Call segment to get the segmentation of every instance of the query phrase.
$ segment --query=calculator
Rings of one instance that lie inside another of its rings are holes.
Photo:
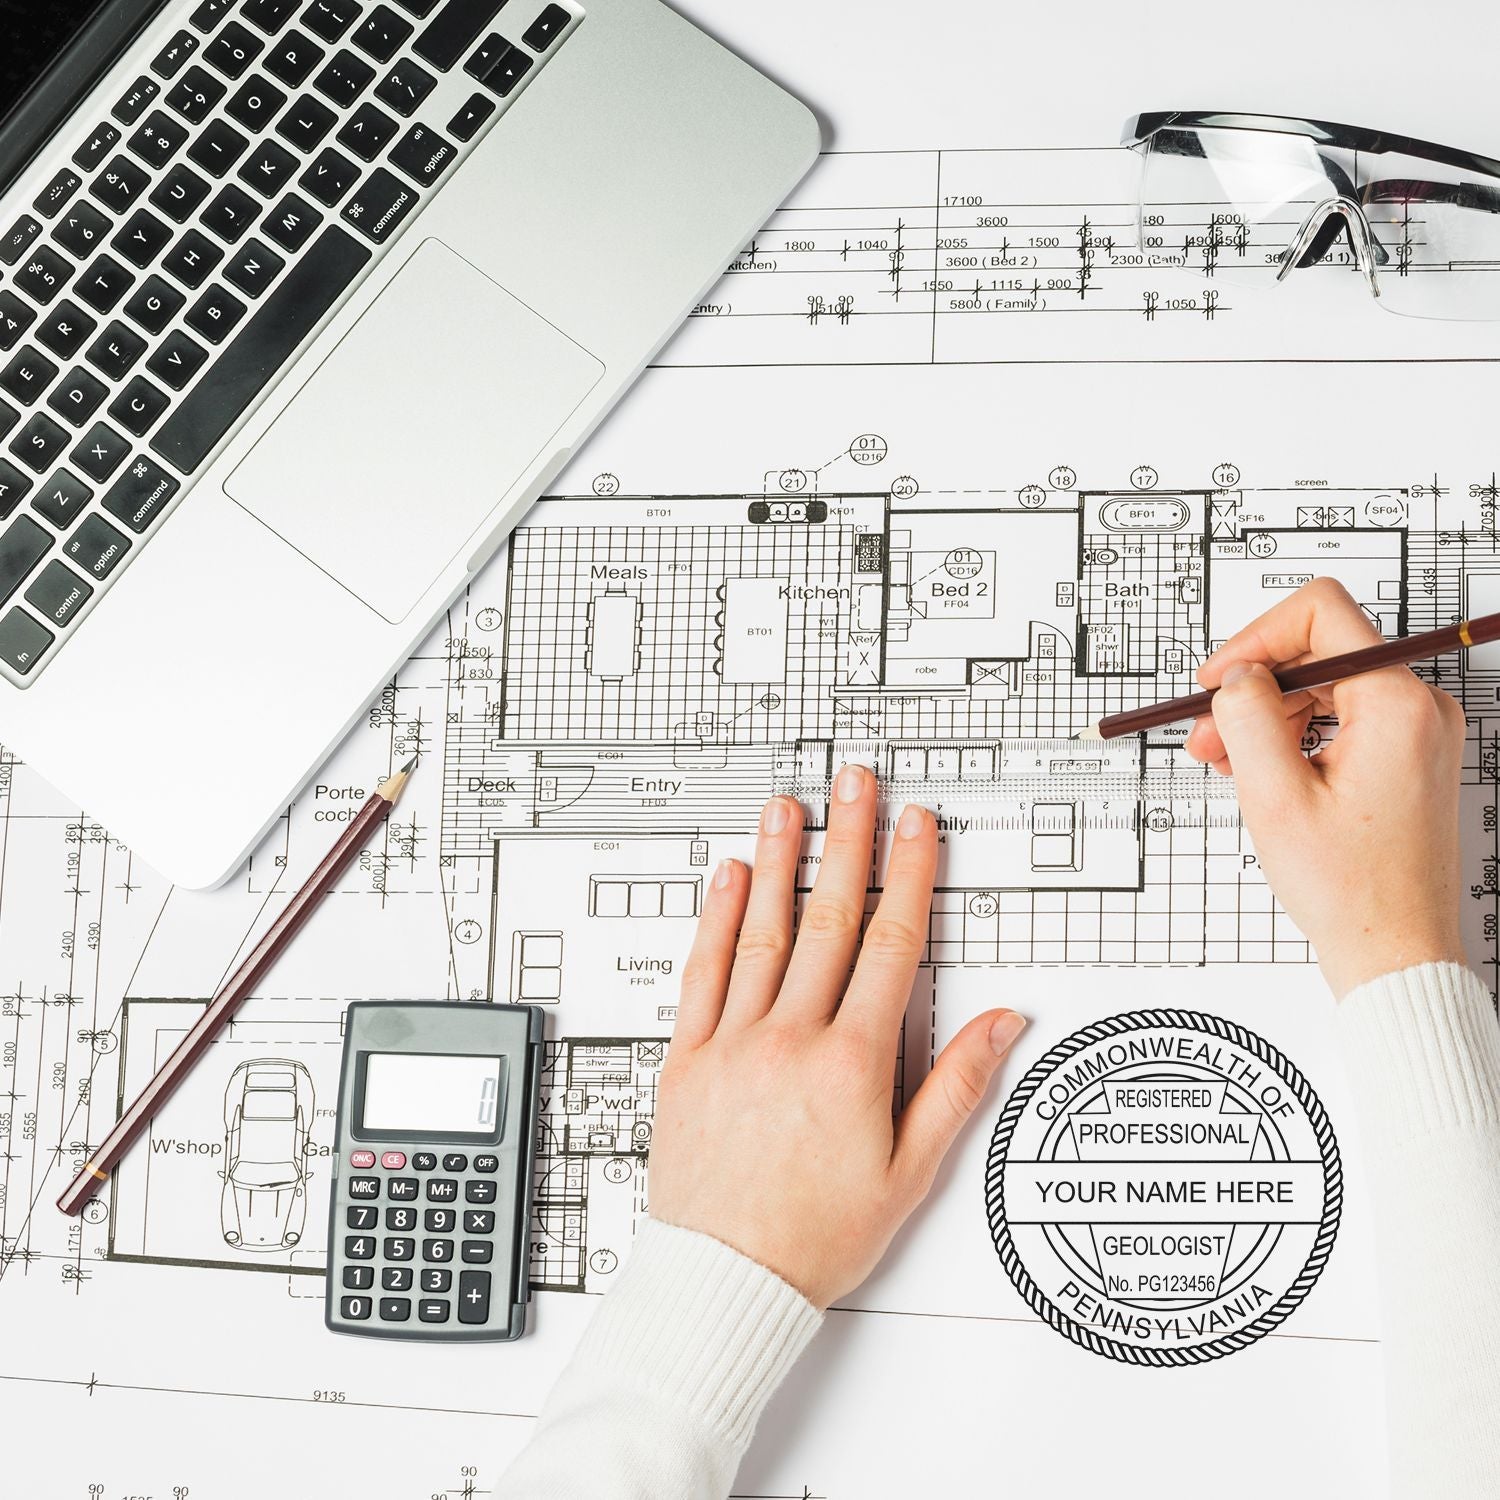
[[[529,1297],[528,1250],[544,1017],[539,1007],[462,1002],[356,1002],[347,1008],[331,1196],[325,1322],[338,1333],[441,1342],[511,1340],[523,1334]]]

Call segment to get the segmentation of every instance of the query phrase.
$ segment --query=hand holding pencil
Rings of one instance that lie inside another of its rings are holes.
[[[1216,691],[1210,715],[1198,719],[1185,745],[1190,754],[1235,777],[1240,807],[1263,871],[1289,915],[1312,943],[1330,985],[1339,997],[1370,978],[1429,961],[1465,961],[1459,929],[1459,774],[1466,729],[1463,709],[1449,694],[1420,682],[1405,666],[1390,666],[1284,695],[1285,670],[1387,645],[1342,586],[1327,578],[1314,580],[1232,637],[1199,671],[1200,683]],[[1340,733],[1311,759],[1302,753],[1301,739],[1313,714],[1336,715]]]

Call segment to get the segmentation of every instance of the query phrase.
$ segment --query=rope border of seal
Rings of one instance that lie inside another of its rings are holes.
[[[1148,1009],[1105,1018],[1071,1034],[1034,1063],[1011,1094],[994,1128],[986,1168],[986,1205],[992,1237],[1003,1268],[1034,1313],[1057,1332],[1095,1354],[1139,1366],[1182,1367],[1203,1363],[1241,1350],[1268,1334],[1298,1306],[1318,1279],[1331,1252],[1341,1218],[1343,1181],[1340,1151],[1322,1103],[1301,1071],[1276,1048],[1248,1028],[1207,1013],[1172,1009]],[[1020,1257],[1004,1215],[1003,1167],[1014,1130],[1032,1095],[1057,1066],[1095,1042],[1151,1027],[1173,1027],[1199,1031],[1233,1044],[1259,1058],[1281,1076],[1309,1116],[1325,1170],[1324,1212],[1312,1248],[1299,1276],[1274,1304],[1242,1328],[1201,1345],[1184,1348],[1159,1348],[1114,1342],[1065,1315],[1040,1291]]]

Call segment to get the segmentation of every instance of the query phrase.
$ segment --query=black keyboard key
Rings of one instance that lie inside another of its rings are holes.
[[[518,47],[509,47],[494,63],[481,80],[484,85],[503,98],[510,95],[533,66],[533,59]]]
[[[448,123],[448,130],[459,142],[468,142],[496,109],[495,102],[486,95],[476,93],[470,97],[462,108]]]
[[[285,103],[288,95],[258,73],[244,82],[225,106],[225,113],[254,134],[266,128]]]
[[[213,344],[221,343],[244,316],[245,304],[220,285],[215,284],[206,289],[187,314],[184,321],[191,328]]]
[[[526,46],[539,53],[546,50],[567,25],[570,18],[569,12],[559,5],[549,3],[538,17],[522,35],[522,40]]]
[[[82,178],[70,168],[62,168],[54,176],[33,202],[33,209],[45,218],[54,218],[73,196],[81,184]]]
[[[114,118],[124,125],[132,124],[159,93],[160,85],[150,77],[140,76],[110,111]]]
[[[380,62],[389,62],[413,32],[413,26],[388,7],[382,4],[376,6],[350,38],[353,45]]]
[[[35,413],[10,443],[10,451],[33,471],[40,473],[51,467],[61,455],[68,443],[67,431],[44,413]]]
[[[135,458],[102,499],[103,508],[121,520],[134,532],[141,533],[156,519],[180,487],[180,482],[152,460],[143,456]]]
[[[6,459],[0,458],[0,520],[8,517],[32,487],[33,481]],[[7,429],[0,425],[0,433]]]
[[[136,437],[144,436],[170,404],[170,398],[142,376],[137,376],[125,387],[109,406],[107,414]]]
[[[400,129],[396,121],[372,104],[366,103],[361,105],[344,125],[336,137],[338,142],[366,162],[372,161]]]
[[[489,1263],[493,1257],[493,1245],[491,1241],[485,1240],[465,1240],[462,1245],[461,1259],[466,1263],[473,1264],[482,1264]]]
[[[343,210],[343,217],[378,245],[385,242],[417,204],[418,194],[384,168],[377,168],[369,176]]]
[[[131,443],[102,420],[94,424],[69,455],[70,461],[87,476],[97,481],[103,481],[118,468],[131,451]]]
[[[430,185],[457,156],[457,148],[430,128],[419,123],[412,126],[390,153],[389,160],[423,186]]]
[[[224,252],[195,228],[188,228],[162,259],[162,269],[190,289],[198,289],[222,259]]]
[[[8,350],[14,346],[37,316],[36,310],[8,290],[0,290],[0,351]]]
[[[262,389],[275,376],[300,343],[342,295],[368,261],[372,253],[337,226],[330,226],[287,271],[279,284],[153,438],[151,447],[185,474],[194,471]]]
[[[451,1261],[454,1257],[454,1242],[450,1239],[442,1238],[440,1239],[426,1239],[423,1243],[423,1260],[430,1263],[442,1263]]]
[[[470,1203],[486,1204],[495,1202],[497,1194],[497,1183],[493,1181],[481,1181],[471,1180],[466,1183],[466,1200]]]
[[[315,0],[301,16],[301,24],[325,40],[332,42],[337,42],[359,17],[361,7],[352,0]]]
[[[104,170],[90,182],[88,190],[93,197],[118,214],[128,211],[151,182],[146,171],[122,155],[116,155]]]
[[[73,369],[56,385],[47,398],[48,406],[76,428],[81,428],[103,402],[108,394],[107,387],[87,370],[80,366]]]
[[[131,133],[126,142],[127,150],[153,168],[162,169],[187,139],[189,133],[186,128],[160,110],[154,110]]]
[[[421,1299],[418,1303],[419,1316],[421,1321],[431,1323],[446,1323],[450,1316],[450,1305],[446,1299]]]
[[[31,346],[24,346],[0,371],[0,388],[12,396],[23,406],[30,405],[39,398],[58,373],[58,367]]]
[[[65,468],[51,474],[32,499],[32,508],[59,530],[64,529],[80,515],[93,497],[93,491],[75,475]]]
[[[384,1297],[379,1300],[379,1314],[382,1321],[391,1322],[404,1322],[410,1319],[411,1299],[401,1297]]]
[[[147,361],[146,368],[176,391],[184,388],[207,359],[207,351],[180,330],[172,330]]]
[[[132,544],[129,539],[97,514],[87,516],[64,545],[63,553],[81,572],[98,579],[107,578],[129,550]]]
[[[411,1200],[417,1196],[418,1186],[417,1178],[394,1177],[388,1179],[387,1192],[390,1199],[395,1200]]]
[[[284,249],[295,252],[302,246],[322,222],[323,216],[295,194],[287,194],[271,211],[261,225],[262,233]],[[4,326],[0,325],[0,335]]]
[[[46,566],[27,590],[24,597],[37,613],[59,628],[67,628],[92,595],[93,589],[61,562],[54,560]]]
[[[348,192],[360,175],[360,167],[331,147],[322,151],[299,179],[299,184],[313,197],[325,205],[332,207]]]
[[[464,1270],[460,1273],[458,1301],[460,1322],[467,1324],[482,1324],[488,1321],[490,1296],[491,1276],[487,1271]]]
[[[192,26],[205,33],[212,31],[229,11],[234,8],[236,0],[203,0],[189,19]]]
[[[301,164],[298,158],[282,146],[272,140],[261,140],[239,169],[238,177],[265,196],[270,197],[281,190]]]
[[[187,70],[166,96],[167,105],[191,123],[201,123],[226,94],[228,86],[195,64]]]
[[[451,1287],[452,1272],[446,1268],[423,1266],[421,1273],[421,1287],[424,1292],[433,1293],[446,1293]]]
[[[368,1260],[374,1258],[376,1245],[375,1237],[366,1235],[346,1236],[344,1250],[346,1258],[354,1260]]]
[[[224,120],[217,119],[209,123],[188,149],[187,156],[216,179],[222,177],[244,153],[249,144],[248,137]]]
[[[401,1206],[387,1208],[385,1214],[385,1222],[387,1229],[401,1233],[410,1233],[415,1227],[417,1219],[417,1210],[410,1207]]]
[[[64,359],[71,359],[97,326],[98,322],[69,300],[64,299],[45,314],[37,325],[34,337],[48,350]]]
[[[74,153],[71,160],[87,174],[98,167],[110,150],[120,139],[120,130],[104,121],[93,130]]]
[[[74,286],[74,294],[98,312],[110,312],[134,283],[134,277],[117,261],[106,254],[97,257],[81,274]]]
[[[279,32],[295,12],[302,0],[245,0],[241,12],[244,19],[269,36],[273,36]]]
[[[192,54],[198,50],[199,39],[186,30],[179,30],[160,50],[151,65],[151,70],[164,80],[172,79]]]
[[[429,1200],[441,1202],[445,1201],[450,1202],[455,1201],[457,1196],[457,1181],[452,1178],[434,1178],[427,1181],[427,1196]]]
[[[56,637],[19,608],[15,608],[0,623],[0,658],[21,676],[29,673]]]
[[[350,1321],[361,1321],[369,1319],[372,1308],[372,1298],[357,1295],[340,1298],[340,1315],[342,1319]]]
[[[201,215],[200,221],[205,228],[232,245],[248,230],[260,212],[260,203],[237,184],[231,183],[225,186]]]
[[[47,244],[42,244],[34,248],[14,273],[13,285],[44,306],[53,300],[72,277],[76,266]]]
[[[322,140],[335,123],[337,117],[333,111],[311,96],[303,96],[291,105],[276,125],[276,132],[303,153],[311,152]]]
[[[490,1175],[494,1175],[498,1170],[498,1156],[493,1153],[478,1153],[473,1159],[472,1170],[477,1173]]]
[[[285,263],[280,256],[256,239],[250,239],[230,260],[224,271],[225,279],[253,299],[258,298],[268,289],[273,279],[283,268]]]
[[[428,16],[439,0],[396,0],[401,7],[420,19]]]
[[[125,259],[142,269],[149,265],[171,240],[174,232],[171,226],[145,208],[136,211],[112,238],[111,247]]]
[[[348,1228],[358,1230],[370,1230],[377,1227],[379,1211],[372,1203],[350,1204],[346,1211],[346,1223]],[[349,1285],[346,1274],[345,1284]]]
[[[17,263],[42,229],[40,221],[28,214],[23,214],[12,226],[0,240],[0,262],[11,266]]]
[[[99,247],[111,227],[111,221],[98,209],[86,201],[79,201],[68,210],[54,228],[53,236],[63,248],[80,259],[84,259]]]
[[[15,519],[0,536],[0,604],[10,598],[52,546],[53,539],[43,527],[26,515]]]
[[[463,1220],[463,1231],[467,1235],[489,1234],[493,1232],[495,1220],[495,1212],[490,1210],[469,1209],[464,1211]]]
[[[150,194],[149,202],[155,207],[179,224],[185,223],[211,190],[210,184],[202,177],[180,162],[171,169]]]
[[[349,108],[375,77],[375,69],[347,49],[340,49],[313,80],[313,87],[340,108]]]
[[[2,438],[12,430],[20,420],[21,413],[4,401],[0,401],[0,438]],[[0,516],[5,512],[0,511]]]
[[[231,21],[207,44],[203,55],[205,61],[232,80],[238,80],[264,48],[264,43],[238,22]]]
[[[123,307],[125,315],[151,335],[161,333],[185,303],[185,297],[159,276],[153,275],[140,286]]]
[[[345,1266],[342,1276],[342,1283],[345,1288],[358,1290],[371,1288],[373,1284],[373,1267],[367,1264]],[[369,1227],[368,1223],[357,1223],[353,1217],[356,1213],[363,1214],[373,1214],[374,1210],[366,1205],[355,1205],[350,1208],[350,1227],[360,1228]]]
[[[435,1154],[429,1151],[421,1151],[413,1154],[411,1158],[411,1165],[414,1170],[421,1171],[429,1171],[434,1170],[437,1164],[437,1159]]]
[[[413,1267],[404,1265],[386,1266],[382,1269],[381,1280],[382,1289],[390,1291],[405,1291],[411,1289],[413,1281]]]
[[[453,1231],[456,1221],[456,1212],[451,1208],[427,1208],[424,1213],[424,1229],[431,1234],[448,1234]]]
[[[263,64],[267,72],[291,87],[300,87],[325,55],[325,49],[295,29],[272,48]]]
[[[438,14],[422,32],[411,50],[440,70],[450,69],[478,37],[501,8],[503,0],[447,0]]]
[[[415,1240],[408,1237],[386,1237],[383,1247],[383,1256],[388,1261],[410,1261],[415,1253]]]
[[[87,361],[113,382],[122,381],[147,349],[146,341],[119,320],[110,323],[89,348],[85,356]]]
[[[403,117],[409,117],[428,95],[436,83],[435,77],[408,59],[397,63],[376,88],[374,96]]]
[[[464,71],[476,79],[483,80],[503,55],[511,50],[512,44],[504,37],[498,33],[490,33],[464,64]]]

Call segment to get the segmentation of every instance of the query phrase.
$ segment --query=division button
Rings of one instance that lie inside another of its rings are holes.
[[[495,1202],[497,1193],[497,1184],[493,1181],[480,1181],[470,1180],[466,1185],[466,1198],[468,1202],[484,1204]]]

